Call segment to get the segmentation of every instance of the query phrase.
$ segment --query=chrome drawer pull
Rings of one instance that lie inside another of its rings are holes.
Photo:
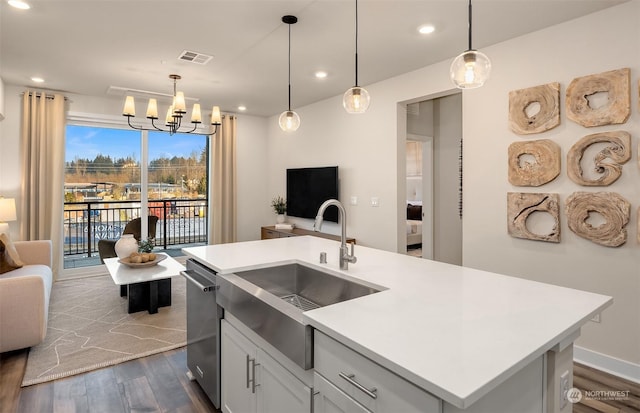
[[[251,371],[252,369],[251,389],[251,390],[254,395],[256,391],[256,387],[260,386],[260,384],[256,384],[256,371],[255,367],[260,365],[258,362],[257,364],[255,359],[251,359],[252,366]]]
[[[204,285],[191,276],[188,271],[182,271],[179,273],[189,281],[195,285],[204,292],[207,292],[212,291],[216,289],[216,285],[206,286]]]
[[[246,388],[248,389],[250,386],[251,381],[250,378],[250,369],[249,362],[250,364],[250,359],[249,355],[246,355]]]
[[[354,378],[355,378],[355,374],[350,374],[348,375],[340,371],[339,376],[366,394],[370,397],[374,399],[377,399],[377,393],[376,395],[377,390],[376,388],[368,389],[364,386],[356,381]]]

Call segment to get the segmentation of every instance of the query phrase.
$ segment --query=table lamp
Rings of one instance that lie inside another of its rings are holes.
[[[9,234],[9,226],[8,222],[16,221],[17,220],[15,200],[14,198],[0,198],[0,233],[4,233]]]

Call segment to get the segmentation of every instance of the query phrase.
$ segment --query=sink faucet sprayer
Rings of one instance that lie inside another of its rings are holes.
[[[351,250],[350,254],[346,242],[346,212],[342,204],[337,199],[329,199],[321,205],[316,216],[314,226],[314,231],[319,231],[322,225],[324,212],[329,206],[333,205],[338,208],[341,225],[341,244],[339,254],[340,269],[344,270],[348,270],[348,263],[356,263],[357,259],[354,255],[354,244],[351,244]]]

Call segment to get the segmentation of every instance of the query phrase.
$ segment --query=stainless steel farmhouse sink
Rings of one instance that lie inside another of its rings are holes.
[[[300,264],[295,263],[239,272],[219,277],[218,303],[229,312],[305,370],[313,367],[312,350],[313,339],[312,328],[303,322],[302,312],[368,295],[382,290]]]

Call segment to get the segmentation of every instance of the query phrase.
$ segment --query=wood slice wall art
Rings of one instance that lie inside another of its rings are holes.
[[[556,143],[548,139],[531,141],[515,142],[510,145],[508,149],[508,179],[511,184],[517,186],[531,186],[536,187],[548,183],[554,179],[559,175],[561,167],[561,149]],[[526,157],[528,155],[533,158],[531,163]]]
[[[570,84],[566,92],[566,112],[569,119],[585,127],[590,127],[613,124],[621,124],[627,121],[630,115],[630,103],[631,99],[630,88],[630,68],[625,68],[577,78],[575,78]],[[601,92],[608,93],[608,103],[594,109],[590,106],[589,97]]]
[[[508,211],[508,232],[512,237],[556,243],[560,242],[559,203],[559,199],[558,194],[540,193],[507,193]],[[538,234],[531,231],[527,226],[527,221],[533,212],[542,212],[550,214],[555,223],[551,231],[547,234]]]
[[[623,245],[626,241],[627,235],[626,227],[630,218],[630,203],[617,193],[607,192],[590,193],[586,192],[575,192],[567,198],[565,209],[570,230],[581,237],[603,246],[616,247]],[[588,221],[592,213],[600,214],[604,218],[605,222],[597,226],[592,226]]]
[[[610,185],[618,179],[622,173],[622,165],[631,159],[631,136],[628,132],[622,131],[612,131],[587,135],[581,139],[571,147],[567,155],[567,173],[571,180],[579,185],[588,186],[606,186]],[[592,145],[606,142],[608,145],[595,154],[593,161],[595,166],[595,172],[600,175],[597,178],[589,179],[584,176],[581,162],[587,149]]]
[[[522,135],[540,133],[552,129],[560,124],[560,86],[558,82],[508,92],[509,93],[509,127],[514,132]],[[539,109],[537,113],[530,115],[526,111],[532,105],[538,103]]]

